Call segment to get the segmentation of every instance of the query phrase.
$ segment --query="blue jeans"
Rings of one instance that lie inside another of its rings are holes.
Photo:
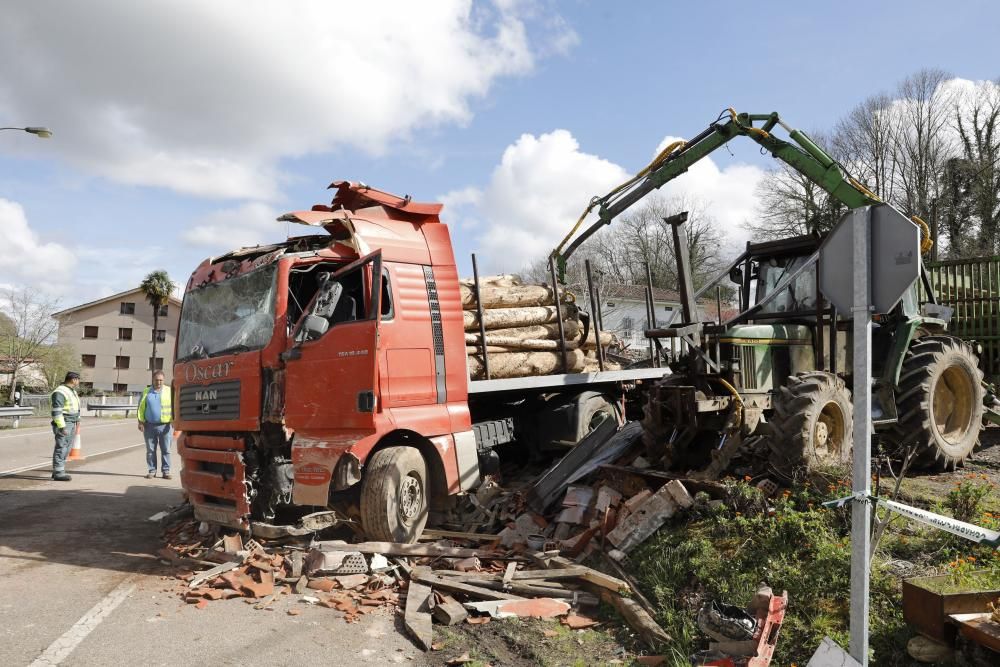
[[[171,424],[154,424],[144,423],[144,436],[146,447],[147,468],[149,473],[155,473],[157,468],[156,461],[156,451],[159,446],[161,457],[160,471],[164,474],[170,473],[170,458]]]

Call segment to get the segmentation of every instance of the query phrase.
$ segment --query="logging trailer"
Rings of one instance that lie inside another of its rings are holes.
[[[607,417],[619,421],[642,410],[637,390],[644,382],[662,377],[666,369],[607,370],[598,344],[599,371],[499,379],[490,375],[489,354],[483,354],[484,380],[469,380],[460,284],[448,230],[439,218],[441,204],[420,203],[359,184],[339,181],[331,204],[287,214],[281,220],[325,228],[327,235],[289,238],[286,242],[237,250],[202,262],[188,280],[180,318],[173,374],[182,483],[198,519],[269,536],[289,531],[305,515],[332,509],[337,517],[359,521],[369,540],[415,542],[430,516],[448,511],[458,495],[470,491],[498,467],[498,448],[513,441],[529,447],[559,442],[572,446]],[[484,350],[486,338],[476,270],[475,293]],[[569,353],[558,315],[562,359]],[[554,290],[555,311],[561,313],[560,292]],[[599,322],[591,317],[596,340],[600,341]]]

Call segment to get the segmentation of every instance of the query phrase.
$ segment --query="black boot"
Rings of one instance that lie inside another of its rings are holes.
[[[72,480],[72,477],[64,472],[54,472],[51,478],[55,481],[67,482]]]

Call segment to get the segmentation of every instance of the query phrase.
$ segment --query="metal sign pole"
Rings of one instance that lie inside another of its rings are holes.
[[[870,241],[870,210],[862,209],[853,214],[853,366],[853,463],[852,488],[855,500],[852,504],[851,525],[851,541],[850,634],[849,653],[864,667],[868,665],[869,606],[870,571],[869,566],[871,507],[867,499],[871,490],[870,458],[872,425],[871,420],[871,306],[870,271],[871,266]]]

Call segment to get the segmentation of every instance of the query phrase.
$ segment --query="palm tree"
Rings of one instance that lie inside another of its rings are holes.
[[[176,287],[165,270],[157,270],[150,273],[144,278],[139,287],[148,302],[153,307],[154,319],[152,341],[151,376],[156,370],[155,365],[159,314],[161,307],[168,304],[170,296]]]

